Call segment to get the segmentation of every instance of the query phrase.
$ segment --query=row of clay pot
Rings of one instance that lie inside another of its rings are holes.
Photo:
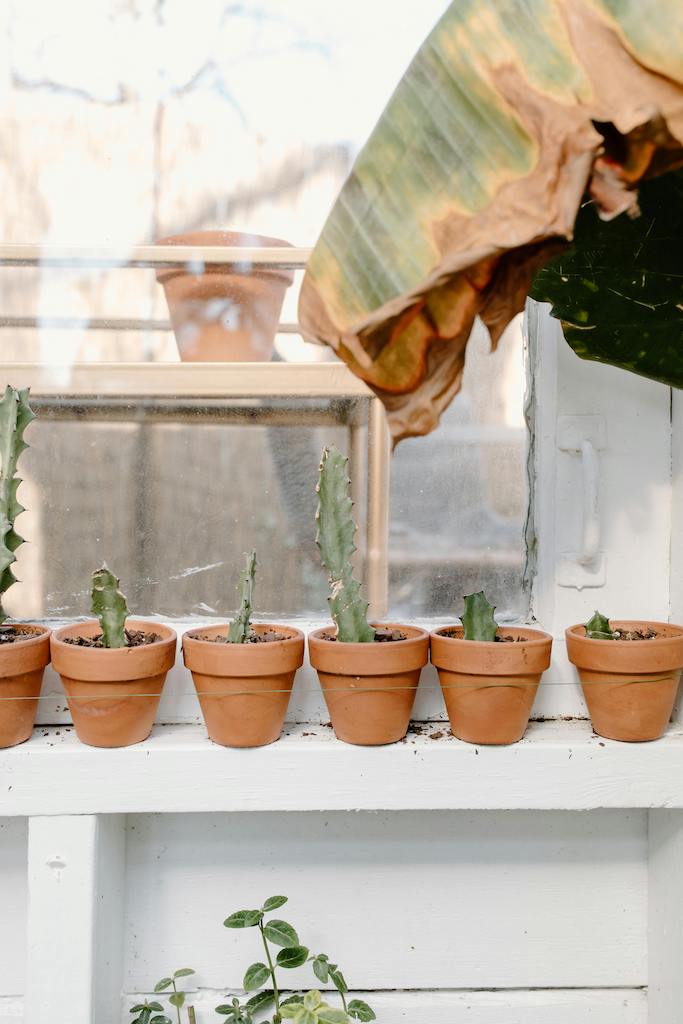
[[[430,655],[437,669],[452,730],[458,738],[477,744],[510,744],[523,737],[542,674],[550,663],[552,640],[549,634],[524,627],[503,627],[507,642],[464,641],[461,627],[445,627],[430,634],[418,627],[393,624],[384,628],[401,632],[405,638],[381,643],[338,643],[330,627],[314,631],[308,638],[311,665],[316,669],[336,736],[345,742],[369,746],[402,740],[408,729],[420,674]],[[52,633],[40,626],[15,627],[36,635],[0,649],[0,746],[9,747],[30,738],[44,669],[50,660],[61,677],[79,739],[98,748],[124,746],[143,741],[152,729],[166,675],[175,662],[177,634],[169,627],[140,620],[128,620],[128,629],[155,632],[159,639],[143,646],[112,649],[79,646],[65,641],[78,637],[93,637],[101,631],[95,620],[67,626]],[[294,627],[254,625],[257,634],[275,630],[284,638],[260,643],[230,644],[214,640],[226,631],[224,625],[189,631],[182,638],[184,661],[192,673],[209,737],[220,745],[251,748],[273,742],[280,736],[296,672],[304,659],[304,635]],[[612,624],[623,629],[654,628],[657,638],[624,642],[588,639],[581,624],[566,630],[568,657],[577,667],[595,731],[604,736],[627,741],[656,739],[664,733],[672,712],[683,662],[683,627],[660,623],[624,622]]]

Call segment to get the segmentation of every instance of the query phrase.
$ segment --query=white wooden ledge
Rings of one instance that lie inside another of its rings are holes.
[[[337,741],[329,727],[312,725],[290,726],[277,744],[254,750],[227,749],[210,743],[202,726],[156,726],[151,739],[137,746],[112,750],[92,749],[79,743],[71,727],[38,728],[28,743],[0,752],[0,815],[55,815],[168,812],[400,809],[528,809],[683,808],[683,729],[674,726],[664,739],[650,744],[623,744],[597,738],[586,721],[532,723],[523,742],[505,748],[476,747],[447,736],[443,724],[423,725],[421,735],[410,734],[404,742],[380,748],[357,748]]]

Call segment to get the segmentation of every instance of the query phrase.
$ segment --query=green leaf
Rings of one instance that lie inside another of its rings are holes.
[[[299,944],[299,938],[294,928],[286,922],[279,920],[269,920],[264,927],[264,933],[267,939],[276,945],[282,947],[291,946],[295,946]]]
[[[267,1006],[274,1004],[275,1000],[273,990],[263,990],[250,998],[245,1004],[247,1008],[253,1012],[263,1009]]]
[[[321,993],[317,990],[311,990],[304,994],[303,1003],[307,1009],[315,1009],[322,1004]]]
[[[140,1013],[141,1011],[145,1009],[145,1005],[143,1004],[138,1004],[134,1006],[128,1011],[131,1013]]]
[[[304,1007],[297,1014],[295,1018],[296,1024],[318,1024],[319,1015],[315,1012],[309,1010]]]
[[[196,972],[192,969],[187,968],[183,968],[174,972],[173,979],[177,979],[183,977],[193,976]]]
[[[364,1023],[369,1022],[376,1019],[376,1015],[372,1009],[364,1000],[354,999],[348,1003],[348,1015]]]
[[[596,610],[590,620],[585,624],[586,636],[592,639],[614,640],[615,637],[610,625],[609,619]]]
[[[153,1011],[163,1011],[164,1007],[157,1001],[152,1001],[151,1003],[147,1004],[146,1008]]]
[[[302,1005],[302,999],[303,997],[301,993],[296,993],[291,995],[285,999],[280,1001],[280,1006],[284,1006],[292,1004],[298,1004]]]
[[[224,926],[230,928],[250,928],[258,925],[263,917],[263,912],[259,910],[241,910],[230,915],[224,922]]]
[[[299,967],[306,962],[308,956],[309,950],[305,947],[298,945],[284,948],[280,950],[277,956],[277,964],[281,967],[288,969]]]
[[[171,987],[172,983],[172,978],[163,978],[157,982],[154,988],[155,993],[163,991]]]
[[[319,980],[324,984],[329,980],[329,967],[326,961],[321,959],[320,957],[315,957],[312,963],[314,973]]]
[[[92,592],[91,609],[93,614],[97,616],[102,632],[102,643],[107,648],[121,648],[126,646],[125,623],[128,612],[126,599],[119,588],[119,579],[109,570],[106,564],[92,574]]]
[[[489,603],[483,591],[468,595],[464,598],[465,608],[461,621],[464,628],[464,640],[491,642],[495,640],[497,627],[494,615],[495,607]]]
[[[322,1024],[347,1024],[348,1020],[348,1016],[343,1010],[330,1007],[318,1009],[316,1014],[318,1021],[322,1022]]]
[[[272,896],[267,899],[264,904],[262,910],[267,913],[279,908],[288,902],[288,897],[279,895],[281,896]]]
[[[565,339],[581,358],[607,363],[681,389],[683,383],[683,170],[641,182],[638,194],[640,216],[633,217],[626,213],[607,221],[601,219],[594,203],[586,202],[579,211],[572,248],[549,262],[535,277],[530,295],[535,299],[552,303],[552,315],[561,320]]]
[[[344,993],[348,992],[347,984],[342,973],[338,968],[330,966],[329,976],[335,986],[339,992]]]
[[[167,1016],[163,1015],[156,1015],[150,1019],[150,1024],[172,1024],[172,1021]]]
[[[222,1004],[214,1008],[215,1012],[220,1015],[227,1016],[234,1016],[236,1012],[236,1008],[232,1005],[228,1004]]]
[[[304,1009],[302,1002],[286,1001],[280,1004],[280,1017],[287,1019],[292,1019],[296,1017],[300,1011]]]
[[[260,988],[266,981],[270,979],[270,972],[268,967],[260,961],[251,965],[246,971],[243,984],[244,990],[248,992]]]
[[[186,994],[182,992],[175,992],[169,996],[169,1003],[175,1007],[180,1008],[184,1005]]]

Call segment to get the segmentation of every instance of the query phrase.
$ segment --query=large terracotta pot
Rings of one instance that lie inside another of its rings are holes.
[[[0,648],[0,748],[7,748],[21,743],[30,738],[34,725],[44,671],[50,660],[50,631],[43,626],[14,625],[15,629],[34,634],[29,638],[9,644],[3,644]]]
[[[658,634],[654,639],[621,641],[592,639],[585,636],[585,628],[581,623],[566,629],[567,654],[577,669],[595,733],[605,737],[629,742],[654,740],[662,736],[666,729],[672,713],[683,665],[683,627],[659,622],[628,620],[610,621],[612,628],[632,630],[650,628]]]
[[[260,624],[252,627],[257,634],[273,630],[285,636],[284,640],[242,644],[212,642],[211,638],[226,633],[226,625],[197,629],[183,635],[183,650],[185,665],[191,671],[210,740],[227,747],[256,747],[272,743],[280,737],[296,672],[303,662],[304,636],[298,629],[278,625]]]
[[[421,670],[428,660],[429,638],[427,631],[416,627],[382,623],[382,629],[399,630],[406,635],[406,639],[388,642],[344,643],[323,639],[334,634],[334,626],[313,631],[308,638],[310,662],[317,671],[336,737],[348,743],[363,745],[379,745],[398,741],[406,735],[409,724]]]
[[[99,623],[94,620],[69,625],[54,632],[51,637],[52,666],[60,674],[77,734],[82,742],[95,747],[122,747],[144,741],[151,732],[167,672],[174,665],[176,649],[176,633],[167,626],[142,620],[127,619],[127,629],[157,633],[161,639],[151,644],[113,649],[82,647],[66,643],[67,637],[93,637],[101,632]]]
[[[165,268],[157,271],[157,280],[163,285],[181,361],[269,361],[273,356],[274,342],[285,293],[293,281],[293,271],[284,269],[254,269],[237,272],[236,268],[208,263],[201,273],[190,273],[183,267]],[[256,235],[219,231],[199,231],[162,239],[156,244],[167,245],[253,247],[290,246],[288,242],[279,239]]]
[[[431,633],[431,660],[437,669],[453,735],[470,743],[497,745],[509,744],[519,741],[524,735],[543,671],[549,667],[553,637],[544,632],[524,627],[502,627],[501,632],[514,638],[524,637],[524,642],[485,642],[464,640],[462,627],[450,626]],[[446,632],[456,634],[447,637]]]

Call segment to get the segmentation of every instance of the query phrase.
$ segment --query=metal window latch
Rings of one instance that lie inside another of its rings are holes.
[[[603,417],[587,415],[561,416],[558,421],[558,450],[578,455],[581,460],[581,496],[582,522],[580,546],[579,551],[559,553],[556,573],[557,585],[578,589],[604,586],[606,579],[606,556],[601,550],[601,532],[599,498],[600,462],[598,452],[606,448],[606,424]]]

